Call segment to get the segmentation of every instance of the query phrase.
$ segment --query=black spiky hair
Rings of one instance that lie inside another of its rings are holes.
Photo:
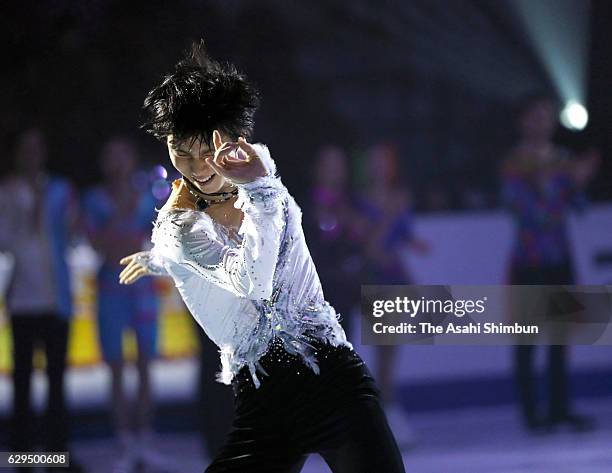
[[[253,129],[255,112],[259,104],[259,93],[234,65],[213,60],[207,55],[204,40],[193,43],[190,51],[175,66],[173,71],[165,76],[160,84],[154,87],[146,96],[143,108],[147,118],[141,128],[161,140],[165,140],[169,134],[180,140],[189,138],[200,139],[211,147],[213,131],[217,129],[235,140],[241,136],[250,139]]]

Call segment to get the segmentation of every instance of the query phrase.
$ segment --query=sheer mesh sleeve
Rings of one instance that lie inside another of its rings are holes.
[[[145,267],[151,275],[160,276],[167,276],[169,275],[165,268],[163,256],[159,252],[154,246],[150,251],[142,252],[137,258],[138,263]]]

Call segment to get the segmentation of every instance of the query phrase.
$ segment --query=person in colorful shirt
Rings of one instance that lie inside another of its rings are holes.
[[[502,164],[501,173],[503,202],[515,221],[516,235],[509,266],[509,283],[517,285],[535,285],[574,284],[574,271],[566,219],[572,209],[583,210],[586,204],[585,187],[593,175],[599,161],[597,151],[591,151],[575,160],[569,151],[555,144],[552,139],[557,125],[555,101],[544,94],[530,94],[520,101],[517,108],[519,140]],[[515,349],[515,374],[519,388],[522,415],[525,426],[532,431],[549,430],[560,424],[568,424],[579,431],[594,427],[591,419],[573,413],[570,404],[567,371],[566,345],[549,345],[549,377],[550,381],[548,413],[545,418],[537,411],[535,389],[533,378],[533,344],[516,344]]]

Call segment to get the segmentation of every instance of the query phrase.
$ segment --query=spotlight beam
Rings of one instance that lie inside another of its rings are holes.
[[[586,104],[587,90],[586,76],[588,63],[588,46],[590,33],[589,20],[591,5],[589,0],[515,0],[513,4],[517,15],[522,22],[535,50],[564,102],[571,103]]]

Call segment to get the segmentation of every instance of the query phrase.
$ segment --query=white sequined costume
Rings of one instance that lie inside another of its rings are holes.
[[[334,346],[345,345],[352,349],[338,320],[338,315],[324,297],[320,281],[305,240],[301,223],[302,211],[281,181],[267,147],[256,143],[257,150],[268,170],[268,175],[246,184],[238,184],[238,198],[234,206],[243,210],[244,218],[235,241],[223,227],[212,220],[205,212],[185,209],[160,210],[152,235],[153,249],[143,260],[154,274],[171,276],[189,310],[207,334],[220,347],[221,371],[216,379],[228,385],[242,367],[247,365],[256,388],[260,386],[259,374],[267,374],[258,361],[267,350],[273,338],[277,336],[288,353],[299,355],[314,372],[318,373],[316,352],[309,342],[314,339],[323,340]]]

